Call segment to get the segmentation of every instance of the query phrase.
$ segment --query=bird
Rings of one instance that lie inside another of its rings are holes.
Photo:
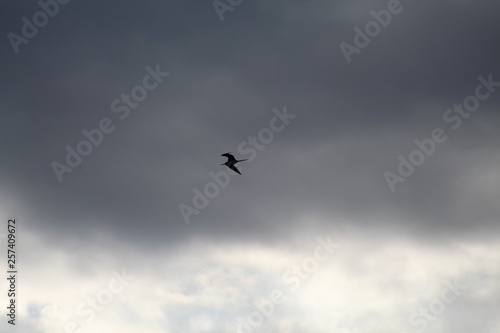
[[[247,161],[247,159],[240,160],[236,160],[236,158],[230,153],[226,153],[221,155],[226,157],[229,159],[224,163],[220,165],[225,165],[234,171],[241,175],[240,171],[236,168],[235,164],[242,161]]]

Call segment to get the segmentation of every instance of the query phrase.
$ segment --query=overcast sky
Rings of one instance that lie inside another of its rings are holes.
[[[2,332],[52,333],[59,332],[225,332],[339,332],[343,333],[388,332],[500,332],[498,313],[500,305],[500,133],[500,31],[498,2],[447,1],[228,1],[68,1],[43,0],[39,2],[11,1],[1,4],[0,19],[3,34],[0,139],[1,207],[2,219],[17,218],[18,288],[16,327],[8,324],[3,310]],[[226,151],[245,161],[238,164],[241,176],[222,165]],[[7,281],[2,282],[2,304],[7,304]],[[0,232],[0,246],[6,247],[6,226]]]

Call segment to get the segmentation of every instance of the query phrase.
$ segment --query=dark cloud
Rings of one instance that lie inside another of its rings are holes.
[[[369,11],[386,8],[387,1],[360,3],[320,1],[314,4],[295,1],[277,4],[245,1],[220,21],[210,2],[200,3],[150,1],[124,4],[117,2],[70,2],[26,45],[21,45],[19,54],[14,53],[6,37],[0,54],[4,60],[1,131],[3,196],[15,196],[34,228],[39,222],[47,233],[58,231],[71,236],[96,230],[120,237],[175,242],[194,235],[264,239],[299,232],[304,228],[302,217],[309,214],[322,217],[325,227],[347,223],[369,228],[387,228],[388,232],[404,231],[428,237],[437,233],[448,235],[497,232],[499,187],[484,188],[480,184],[498,184],[497,134],[499,92],[495,92],[460,129],[453,131],[441,119],[445,110],[474,92],[479,74],[500,80],[497,4],[402,2],[404,9],[348,65],[338,45],[343,41],[353,43],[355,26],[363,27],[372,18]],[[179,203],[191,204],[194,188],[202,189],[211,179],[207,173],[223,170],[221,152],[236,151],[239,144],[269,125],[273,108],[281,109],[286,105],[290,113],[299,115],[250,163],[243,165],[243,176],[234,178],[187,227],[178,210]],[[399,155],[407,156],[415,147],[413,140],[427,138],[435,127],[443,127],[450,138],[392,194],[382,173],[396,170]],[[103,118],[111,118],[116,129],[60,184],[51,167],[53,161],[64,162],[66,144],[73,147],[84,138],[80,131],[95,128]],[[171,74],[122,122],[110,109],[111,102],[143,81],[147,66],[157,66]],[[2,12],[2,31],[20,33],[22,16],[29,16],[39,9],[36,4],[8,4]],[[492,173],[485,181],[476,170]]]

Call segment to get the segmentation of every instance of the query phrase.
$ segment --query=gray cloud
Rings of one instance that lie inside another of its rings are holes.
[[[474,167],[494,168],[497,137],[478,124],[498,124],[496,93],[457,131],[449,134],[449,140],[393,194],[389,190],[381,173],[397,168],[397,156],[414,150],[413,139],[427,137],[434,128],[443,126],[442,112],[472,93],[479,75],[500,77],[496,57],[498,31],[493,13],[496,5],[402,3],[404,9],[348,66],[337,43],[353,41],[355,26],[363,27],[372,18],[368,11],[387,8],[383,1],[364,6],[351,3],[286,4],[244,3],[220,23],[209,5],[147,3],[135,5],[69,3],[16,55],[7,46],[2,52],[9,80],[2,89],[3,104],[2,143],[5,159],[2,169],[9,191],[17,193],[50,228],[73,229],[102,228],[108,232],[164,239],[205,232],[215,236],[220,232],[237,236],[252,223],[255,236],[281,231],[302,211],[313,211],[333,219],[346,218],[352,223],[370,225],[370,220],[386,219],[429,234],[493,228],[497,211],[494,199],[475,203],[456,192],[461,180],[470,182]],[[191,189],[209,182],[208,171],[219,171],[220,153],[236,149],[238,144],[267,125],[272,108],[285,106],[299,117],[247,166],[248,174],[233,180],[188,229],[182,222],[176,205],[192,200]],[[64,162],[66,145],[75,146],[83,138],[81,130],[94,128],[103,117],[112,119],[117,129],[59,185],[50,164],[53,160]],[[158,64],[172,74],[123,122],[109,109],[112,101],[142,81],[145,66]],[[37,6],[10,5],[11,13],[3,21],[8,31],[19,31],[21,22],[17,17],[37,11]],[[498,190],[486,194],[498,200]],[[474,158],[473,164],[460,162]],[[471,151],[483,148],[483,154]]]

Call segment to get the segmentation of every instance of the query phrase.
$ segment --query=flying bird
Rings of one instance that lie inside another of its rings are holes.
[[[220,165],[225,165],[234,171],[241,175],[240,171],[236,168],[235,164],[242,161],[246,161],[247,159],[240,160],[236,160],[234,156],[230,153],[226,153],[221,155],[226,157],[229,159],[224,163]]]

